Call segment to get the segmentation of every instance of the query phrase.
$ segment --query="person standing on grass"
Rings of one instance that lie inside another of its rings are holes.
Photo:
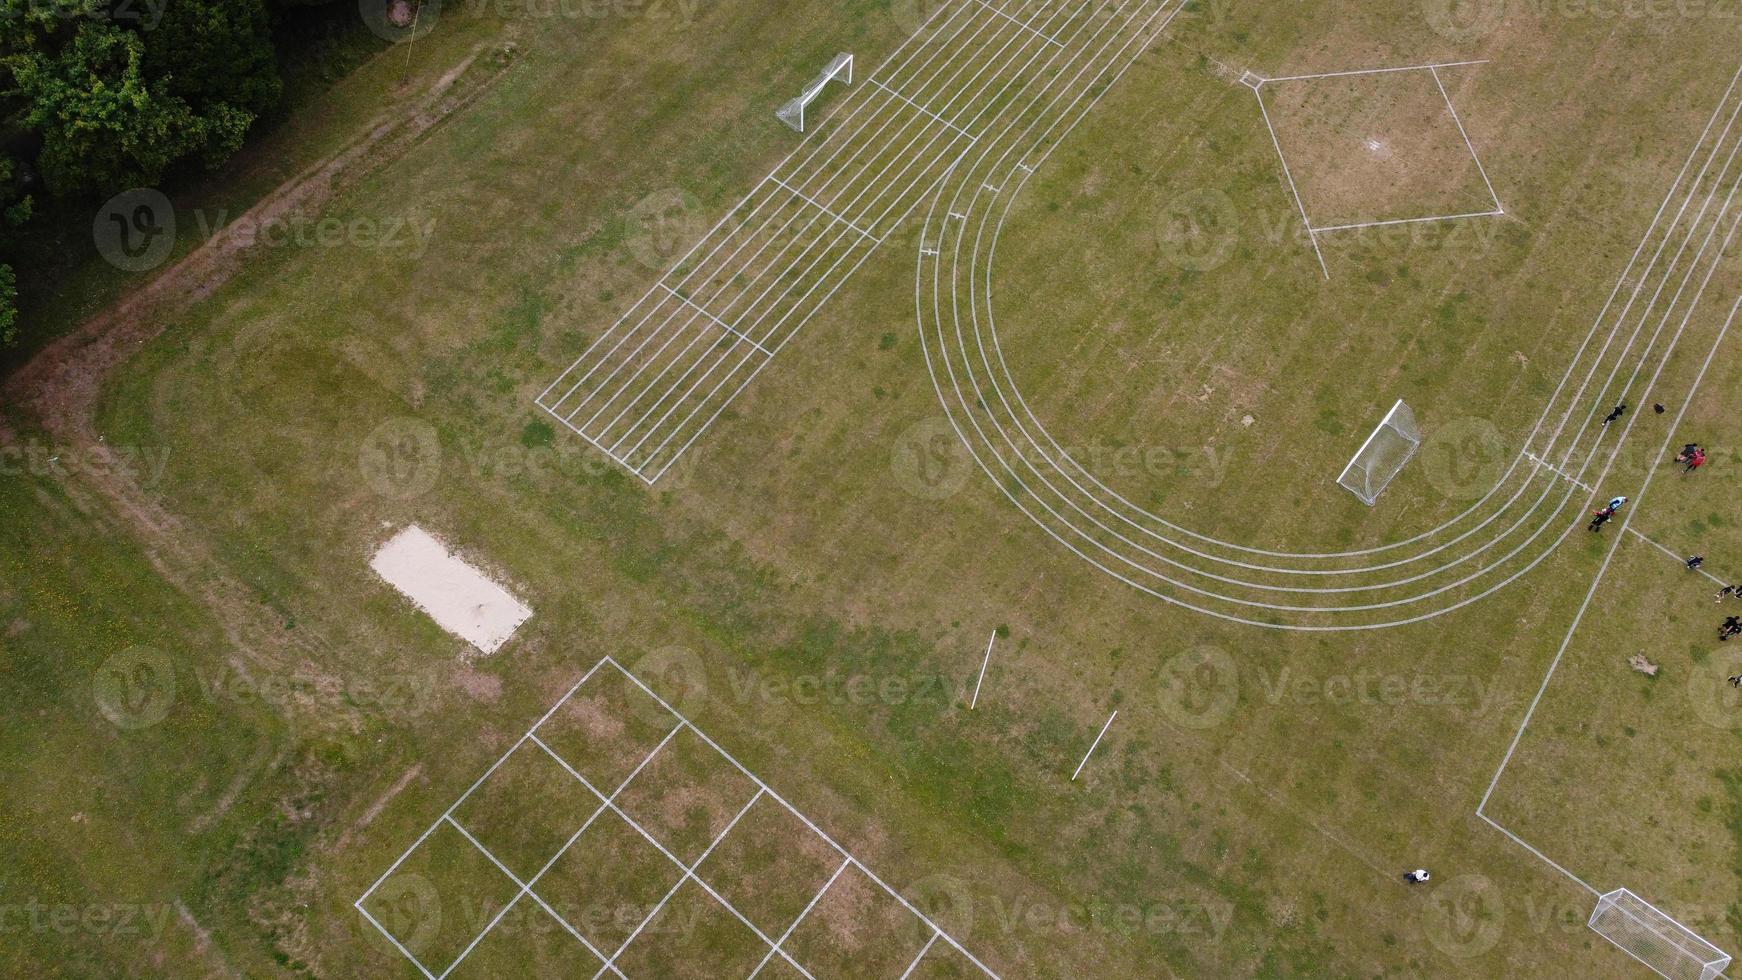
[[[1742,674],[1738,674],[1727,678],[1727,680],[1733,688],[1742,688]]]
[[[1688,558],[1685,563],[1687,569],[1691,571],[1696,571],[1700,569],[1704,562],[1704,557],[1701,555],[1693,555]]]
[[[1425,883],[1430,880],[1430,873],[1425,869],[1417,869],[1403,874],[1404,881],[1414,884]]]
[[[1685,445],[1676,456],[1674,460],[1677,464],[1687,464],[1700,449],[1699,445],[1695,443],[1690,443]]]
[[[1625,506],[1629,499],[1625,496],[1617,496],[1609,501],[1607,508],[1612,516]]]
[[[1714,601],[1720,603],[1726,598],[1730,597],[1736,594],[1736,586],[1726,585],[1721,588],[1715,595]]]
[[[1609,521],[1614,515],[1615,511],[1611,508],[1605,507],[1594,512],[1587,529],[1592,532],[1599,532],[1601,527]]]
[[[1720,629],[1719,637],[1721,641],[1726,641],[1742,632],[1742,617],[1731,616],[1726,618]]]
[[[1624,402],[1614,408],[1603,421],[1602,425],[1607,426],[1621,418],[1627,410],[1628,405]]]
[[[1691,473],[1705,464],[1706,460],[1706,454],[1703,448],[1696,448],[1686,462],[1686,468],[1683,473]]]

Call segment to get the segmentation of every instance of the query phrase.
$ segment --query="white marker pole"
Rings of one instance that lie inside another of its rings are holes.
[[[971,702],[970,709],[972,710],[977,706],[977,702],[991,653],[997,637],[995,630],[990,638]]]
[[[1109,718],[1072,776],[1071,781],[1075,780],[1082,770],[1118,714],[1116,709]]]

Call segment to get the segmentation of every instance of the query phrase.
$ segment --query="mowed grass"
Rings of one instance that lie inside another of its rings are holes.
[[[298,699],[188,736],[198,758],[247,759],[262,733],[286,730],[291,759],[335,743],[336,759],[240,786],[230,820],[271,813],[295,827],[277,853],[197,837],[184,867],[157,868],[130,890],[155,894],[212,876],[229,887],[190,907],[233,962],[324,975],[412,975],[350,905],[420,833],[605,652],[618,658],[1004,976],[1627,975],[1618,954],[1556,912],[1585,908],[1584,894],[1473,817],[1474,808],[1602,555],[1581,539],[1516,588],[1435,623],[1374,634],[1299,636],[1232,628],[1175,612],[1111,582],[1036,534],[976,473],[943,500],[915,494],[894,460],[901,434],[939,414],[912,323],[911,237],[873,261],[712,430],[674,481],[650,491],[532,416],[530,398],[658,274],[633,217],[638,203],[675,190],[716,218],[793,144],[771,111],[834,51],[887,52],[910,24],[881,3],[842,7],[702,5],[693,19],[531,17],[516,23],[517,63],[483,98],[335,206],[338,217],[416,214],[435,222],[428,250],[416,256],[349,247],[270,251],[139,354],[112,387],[101,422],[110,443],[171,449],[155,498],[180,519],[173,529],[211,556],[203,574],[239,586],[249,602],[136,602],[155,574],[90,515],[25,505],[7,557],[59,546],[68,594],[128,597],[102,616],[175,638],[209,615],[207,656],[281,678],[302,670],[341,690],[406,680],[418,699]],[[1412,470],[1393,488],[1395,511],[1354,506],[1329,482],[1398,386],[1428,418],[1484,417],[1510,439],[1522,432],[1650,216],[1731,70],[1721,37],[1677,21],[1660,33],[1572,19],[1456,45],[1393,5],[1362,4],[1331,20],[1289,4],[1254,12],[1193,9],[1066,144],[1012,225],[997,273],[1018,376],[1062,434],[1184,452],[1172,466],[1110,476],[1143,498],[1188,505],[1201,527],[1276,548],[1381,537],[1452,507]],[[1216,75],[1199,53],[1275,74],[1494,53],[1497,63],[1459,76],[1452,93],[1515,220],[1479,249],[1453,240],[1328,242],[1329,283],[1301,239],[1250,92]],[[537,612],[507,650],[478,661],[370,576],[366,558],[388,529],[416,520],[500,574]],[[77,750],[120,814],[102,844],[137,835],[155,855],[187,838],[115,788],[183,793],[189,756],[149,748],[200,717],[180,701],[160,724],[108,735],[138,762]],[[1179,270],[1147,239],[1181,193],[1220,192],[1249,231],[1215,270]],[[672,908],[676,928],[631,955],[657,976],[755,949],[691,887]],[[1442,892],[1404,889],[1398,872],[1426,864],[1446,884],[1475,875],[1501,888],[1498,937],[1472,945]],[[480,967],[549,967],[574,954],[530,911],[523,944],[479,946]],[[86,666],[8,638],[6,649],[67,668],[41,695],[83,704]],[[171,972],[199,963],[185,925],[178,945],[120,944],[106,963],[158,954]],[[843,926],[857,914],[847,893],[812,941],[820,956],[859,953]],[[96,901],[78,865],[36,857],[45,891]],[[34,812],[61,813],[79,798],[61,785],[12,790]],[[482,874],[447,921],[476,916],[501,882]],[[382,465],[383,428],[434,439]],[[1112,709],[1120,717],[1077,781],[1068,777]],[[967,707],[989,633],[1000,632],[977,708]],[[1214,484],[1191,471],[1206,445],[1226,451]],[[1232,672],[1187,671],[1205,648],[1221,651]],[[88,617],[43,601],[38,617],[66,628]],[[61,946],[31,937],[25,963],[55,962]],[[962,963],[936,945],[925,968],[949,976]],[[1625,649],[1645,624],[1597,626]],[[1727,801],[1702,789],[1715,841]],[[21,751],[34,772],[56,771],[50,754]],[[20,715],[17,732],[63,731]],[[1568,848],[1599,845],[1570,824]],[[72,635],[82,658],[102,645]]]

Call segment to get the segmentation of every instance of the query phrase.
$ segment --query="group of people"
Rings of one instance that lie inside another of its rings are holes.
[[[1706,451],[1696,443],[1688,443],[1675,458],[1675,462],[1685,466],[1684,474],[1691,473],[1704,465],[1707,458]]]

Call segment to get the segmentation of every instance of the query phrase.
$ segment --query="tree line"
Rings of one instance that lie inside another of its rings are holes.
[[[299,0],[0,0],[0,348],[16,341],[18,332],[17,270],[31,271],[41,237],[26,234],[52,204],[101,199],[127,188],[156,185],[174,171],[218,166],[236,152],[255,128],[281,111],[285,88],[281,60],[298,20],[317,5]]]

